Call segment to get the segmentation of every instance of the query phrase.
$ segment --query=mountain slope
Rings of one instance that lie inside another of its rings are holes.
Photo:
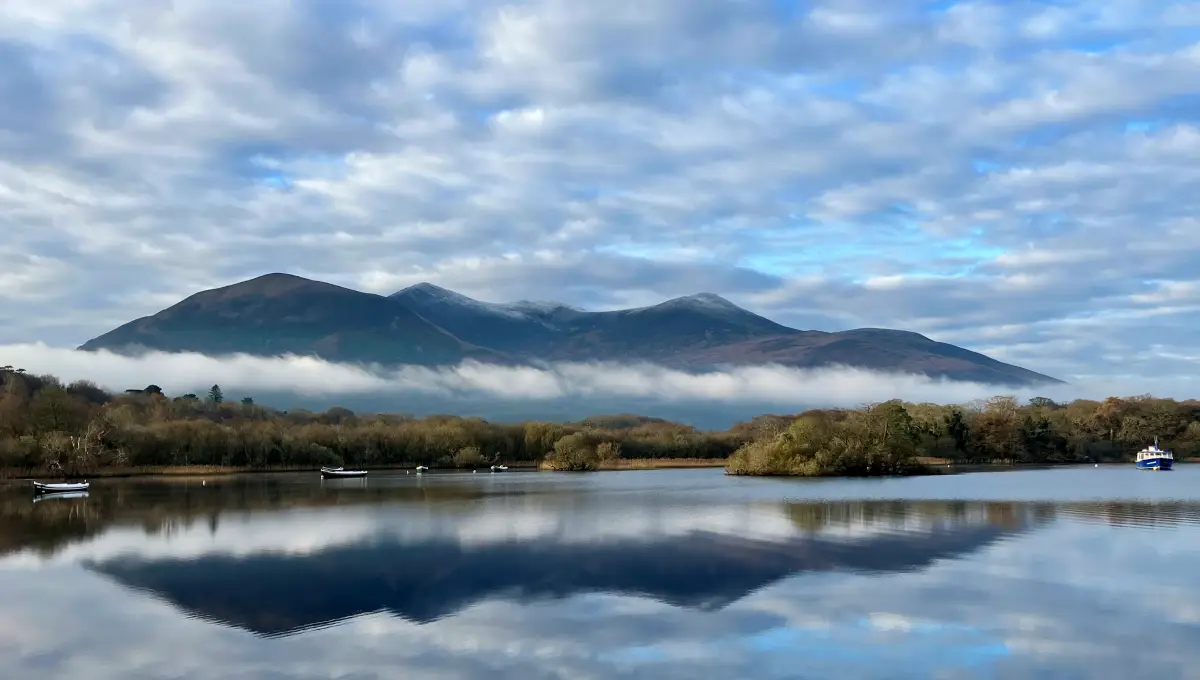
[[[883,329],[866,328],[833,333],[814,331],[804,331],[725,345],[689,355],[692,367],[745,364],[753,356],[753,363],[773,363],[800,368],[840,365],[890,372],[902,371],[990,384],[1019,385],[1061,382],[1053,378],[1016,366],[998,361],[985,355],[952,345],[935,341],[914,332]]]
[[[198,293],[157,314],[131,322],[83,344],[80,349],[191,351],[214,355],[238,353],[261,355],[306,354],[337,361],[434,364],[453,363],[466,358],[497,360],[501,358],[497,353],[465,343],[407,308],[379,296],[285,274],[269,274],[244,282]]]
[[[591,360],[662,360],[675,363],[681,348],[691,351],[796,331],[740,308],[717,295],[705,293],[677,298],[650,307],[600,312],[586,312],[561,303],[524,301],[504,304],[482,302],[427,283],[420,283],[398,292],[390,297],[465,341],[524,356],[529,359],[584,361]]]
[[[539,303],[526,301],[504,304],[482,302],[428,283],[419,283],[393,294],[389,298],[467,342],[504,351],[513,351],[527,354],[547,351],[561,336],[572,321],[589,313],[558,303]]]
[[[702,293],[674,299],[649,307],[586,314],[572,320],[565,341],[551,351],[546,358],[564,360],[599,359],[656,361],[676,365],[687,363],[689,354],[735,343],[799,332],[740,308],[717,295]]]
[[[527,360],[570,361],[649,361],[692,370],[705,370],[722,366],[772,363],[802,368],[842,365],[887,371],[919,373],[994,384],[1015,385],[1062,382],[1056,379],[912,332],[867,328],[840,332],[802,331],[784,326],[739,307],[717,295],[704,293],[672,299],[650,307],[604,312],[586,312],[558,303],[486,303],[422,282],[390,296],[468,342],[500,349]]]
[[[1015,386],[1059,382],[1052,378],[911,332],[868,328],[839,332],[803,331],[783,326],[710,293],[680,297],[649,307],[592,313],[554,302],[485,303],[424,282],[385,297],[282,274],[272,274],[234,285],[199,293],[157,314],[131,322],[84,344],[81,349],[193,351],[209,354],[240,352],[262,355],[309,354],[337,361],[390,364],[449,365],[468,358],[482,361],[529,364],[550,361],[646,361],[689,370],[709,370],[724,366],[775,364],[805,368],[839,365]]]

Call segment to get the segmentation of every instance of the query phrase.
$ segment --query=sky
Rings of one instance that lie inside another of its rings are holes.
[[[382,294],[425,280],[487,301],[552,298],[593,310],[637,306],[703,290],[796,328],[834,330],[868,326],[911,330],[1066,380],[1148,381],[1192,375],[1200,356],[1189,340],[1200,327],[1200,3],[1162,0],[956,2],[905,0],[684,0],[532,1],[192,0],[148,4],[103,0],[0,2],[0,342],[69,347],[205,289],[279,270]]]

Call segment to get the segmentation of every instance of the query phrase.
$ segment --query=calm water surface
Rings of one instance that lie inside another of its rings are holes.
[[[1075,678],[1153,679],[1200,678],[1200,465],[1152,475],[1127,467],[1011,472],[877,481],[728,479],[718,470],[561,474],[371,475],[368,480],[320,481],[315,474],[244,477],[189,481],[100,481],[86,498],[33,500],[28,487],[0,487],[0,678],[369,679],[638,679]]]

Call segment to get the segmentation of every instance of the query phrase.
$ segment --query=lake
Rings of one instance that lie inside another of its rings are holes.
[[[316,473],[222,477],[204,480],[100,480],[86,497],[35,500],[27,485],[0,486],[0,678],[331,679],[732,679],[1085,678],[1142,679],[1200,678],[1200,465],[1151,475],[1129,465],[872,480],[787,480],[725,477],[719,469],[591,473],[372,474],[365,480],[321,481]]]

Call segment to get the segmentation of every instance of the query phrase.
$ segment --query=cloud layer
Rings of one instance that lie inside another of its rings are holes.
[[[383,293],[424,279],[490,301],[556,296],[589,309],[633,305],[709,290],[790,325],[827,330],[868,326],[907,328],[1065,379],[1191,373],[1200,357],[1183,339],[1200,328],[1199,152],[1200,14],[1193,1],[1022,2],[617,0],[595,5],[564,0],[404,2],[182,0],[151,9],[111,0],[47,0],[0,5],[0,341],[73,345],[202,289],[280,269]]]
[[[1149,386],[1138,382],[1103,381],[1022,389],[842,367],[808,370],[776,366],[744,367],[698,375],[645,364],[556,364],[540,368],[499,366],[469,362],[450,368],[407,367],[391,370],[332,363],[309,357],[262,358],[243,355],[217,358],[187,353],[150,353],[139,357],[61,349],[38,345],[0,346],[0,362],[24,368],[31,373],[53,373],[64,381],[91,380],[115,392],[156,384],[172,395],[205,392],[215,382],[230,397],[269,395],[257,401],[286,408],[299,402],[315,406],[363,404],[369,410],[476,412],[482,405],[506,405],[500,412],[519,417],[555,417],[556,407],[569,402],[574,417],[614,411],[637,411],[651,415],[680,413],[679,406],[737,407],[722,417],[688,416],[690,422],[727,423],[769,411],[791,411],[821,407],[850,407],[897,398],[915,402],[959,404],[1007,393],[1024,399],[1039,395],[1061,400],[1147,393]],[[1184,378],[1153,384],[1155,396],[1191,398],[1197,394],[1195,381]]]

